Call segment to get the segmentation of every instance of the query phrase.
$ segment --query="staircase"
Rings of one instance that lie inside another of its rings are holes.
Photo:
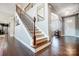
[[[33,40],[33,46],[31,47],[35,48],[35,53],[36,53],[45,48],[49,46],[50,44],[49,40],[48,42],[48,37],[44,37],[46,36],[41,32],[43,31],[40,31],[37,27],[36,25],[35,27],[35,24],[32,18],[28,15],[17,5],[16,8],[17,10],[16,11],[24,25],[25,25],[26,29],[28,29],[28,31]],[[35,18],[34,19],[35,21]]]
[[[45,35],[40,31],[38,30],[40,29],[35,28],[36,32],[35,30],[36,40],[36,45],[34,47],[36,51],[36,53],[45,48],[49,46],[50,44],[50,43],[47,39],[49,38],[45,37]],[[30,30],[30,31],[32,34],[33,35],[34,34],[33,30]],[[33,41],[33,43],[34,43],[34,42]]]

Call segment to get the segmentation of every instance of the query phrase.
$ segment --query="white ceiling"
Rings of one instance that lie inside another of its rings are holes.
[[[10,19],[11,16],[12,18],[15,14],[16,9],[16,5],[12,3],[0,3],[0,23],[2,20],[6,20],[6,21]]]
[[[79,3],[52,3],[51,5],[55,8],[56,12],[61,16],[65,16],[75,13],[79,12]]]

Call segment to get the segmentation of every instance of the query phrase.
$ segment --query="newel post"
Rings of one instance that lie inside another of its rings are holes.
[[[36,18],[34,16],[34,31],[33,42],[34,47],[36,44],[36,39],[35,30],[35,26]]]

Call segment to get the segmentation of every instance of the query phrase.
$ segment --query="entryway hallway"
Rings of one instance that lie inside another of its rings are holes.
[[[78,46],[79,44],[79,25],[78,27],[79,23],[79,4],[73,4],[75,3],[69,4],[60,4],[50,3],[46,4],[42,3],[36,4],[33,3],[23,4],[20,3],[20,4],[14,4],[13,7],[10,4],[9,8],[11,11],[11,7],[10,9],[11,6],[13,9],[12,8],[13,12],[12,10],[9,15],[10,16],[8,17],[7,16],[8,12],[9,13],[7,8],[7,5],[5,4],[1,5],[3,6],[5,5],[6,7],[2,7],[0,10],[4,12],[3,9],[6,8],[7,10],[5,13],[4,14],[4,16],[7,12],[6,17],[2,17],[2,16],[0,18],[5,19],[5,22],[4,20],[0,20],[0,22],[2,22],[0,30],[1,37],[0,38],[0,43],[1,41],[0,48],[0,55],[3,56],[78,56],[79,54],[78,50],[79,50]],[[7,28],[3,27],[4,25],[5,24],[9,24],[9,27]],[[16,10],[14,9],[15,5],[16,5]],[[15,14],[14,15],[14,11],[16,11]],[[8,19],[10,17],[9,21]],[[1,14],[2,15],[3,13]],[[7,29],[9,30],[6,30]],[[6,32],[7,31],[9,32]]]

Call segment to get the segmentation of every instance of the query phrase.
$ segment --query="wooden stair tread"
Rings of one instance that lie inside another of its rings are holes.
[[[41,35],[45,35],[41,33],[37,33],[36,36]]]
[[[36,28],[35,28],[35,30],[40,30]],[[30,29],[28,30],[32,30],[34,29]]]
[[[42,42],[41,42],[35,45],[37,46],[34,48],[37,48],[47,43],[49,41],[47,40]]]
[[[36,50],[35,54],[36,53],[43,49],[47,47],[52,43],[48,42],[47,43],[35,49]]]
[[[41,32],[39,30],[34,31],[36,32]],[[30,29],[30,32],[34,32],[33,30],[31,31]]]
[[[35,38],[38,40],[47,39],[47,37],[41,37],[39,38]]]
[[[44,37],[44,35],[42,34],[40,35],[36,35],[36,38]]]
[[[40,40],[36,40],[36,44],[37,44],[47,41],[46,39],[38,39]]]
[[[35,33],[42,33],[40,31],[36,31]],[[32,33],[34,33],[34,31],[29,31]]]
[[[36,31],[35,35],[41,35],[42,33],[41,32],[37,33]],[[32,34],[34,34],[33,32]]]

